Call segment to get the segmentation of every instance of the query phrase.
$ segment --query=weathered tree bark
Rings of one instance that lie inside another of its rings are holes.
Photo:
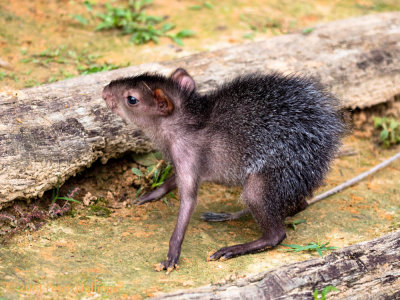
[[[144,152],[151,150],[151,145],[137,128],[125,125],[118,117],[107,110],[101,98],[102,87],[112,79],[147,71],[169,72],[177,67],[185,67],[193,74],[201,91],[209,90],[225,79],[231,78],[238,74],[256,71],[266,72],[276,70],[283,72],[300,72],[319,78],[328,88],[342,99],[345,106],[362,108],[389,100],[400,93],[400,12],[373,15],[334,22],[318,26],[309,34],[296,33],[275,37],[263,42],[250,43],[212,52],[202,53],[174,61],[141,65],[72,79],[34,88],[0,94],[0,204],[19,198],[27,198],[39,196],[56,185],[58,175],[62,182],[100,158],[104,161],[128,151]]]
[[[380,238],[350,246],[334,252],[324,258],[310,260],[285,266],[280,268],[244,278],[228,284],[207,286],[164,295],[156,299],[313,299],[313,292],[316,290],[320,291],[328,285],[335,286],[339,291],[329,293],[328,299],[400,299],[400,230]]]

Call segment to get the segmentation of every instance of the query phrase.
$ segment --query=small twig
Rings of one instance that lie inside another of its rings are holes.
[[[151,177],[158,168],[164,163],[164,160],[160,160],[154,168],[146,175],[146,179],[152,178]]]
[[[390,164],[396,160],[400,158],[400,152],[398,152],[398,153],[381,163],[369,170],[353,178],[348,181],[343,183],[336,187],[319,195],[308,201],[309,205],[313,204],[332,195],[342,191],[342,190],[355,184],[374,173]]]
[[[400,158],[400,152],[390,158],[386,160],[369,170],[343,183],[338,186],[319,195],[308,201],[308,204],[311,205],[330,196],[342,191],[346,188],[351,186],[359,182],[365,178],[373,174],[383,168],[387,166],[396,160]],[[203,213],[202,218],[207,221],[211,222],[226,221],[239,219],[241,217],[250,213],[250,210],[247,208],[235,213]]]

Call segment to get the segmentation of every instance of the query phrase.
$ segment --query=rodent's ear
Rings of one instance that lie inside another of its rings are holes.
[[[196,88],[195,83],[193,79],[184,68],[178,68],[171,74],[170,78],[177,83],[184,89],[191,92]]]
[[[174,105],[170,99],[167,97],[163,91],[164,90],[157,88],[154,92],[154,98],[157,106],[157,110],[159,113],[160,114],[164,116],[170,115],[173,111],[174,109]]]

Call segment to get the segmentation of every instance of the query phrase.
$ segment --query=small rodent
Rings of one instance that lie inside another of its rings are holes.
[[[283,222],[285,217],[293,215],[307,207],[306,200],[322,182],[334,157],[346,128],[343,111],[337,98],[329,93],[315,80],[301,76],[256,73],[240,76],[205,94],[198,93],[193,79],[183,68],[178,68],[168,77],[158,74],[147,73],[136,76],[114,80],[103,89],[103,97],[109,107],[127,121],[136,124],[154,143],[175,168],[176,174],[170,178],[158,189],[142,197],[141,203],[155,200],[177,186],[180,197],[180,206],[177,224],[170,240],[167,258],[158,267],[170,271],[177,266],[186,229],[196,205],[199,183],[207,181],[243,187],[242,197],[262,231],[262,237],[254,241],[221,249],[210,256],[208,260],[226,259],[245,254],[261,251],[279,244],[286,236]]]

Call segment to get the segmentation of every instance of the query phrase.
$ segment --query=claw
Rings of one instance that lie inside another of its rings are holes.
[[[228,250],[229,247],[225,248],[223,248],[219,250],[213,254],[208,257],[207,260],[208,261],[217,261],[215,260],[223,261],[227,260],[230,258],[234,257],[234,254]]]
[[[154,265],[154,270],[158,272],[165,270],[166,270],[166,274],[167,274],[171,273],[174,269],[178,269],[179,267],[177,263],[173,263],[173,261],[171,260],[166,260],[158,264]]]
[[[159,264],[154,265],[154,270],[158,272],[159,272],[163,270],[164,270],[165,267],[164,266],[162,263],[157,263]]]
[[[149,192],[142,196],[134,200],[133,199],[133,204],[140,205],[142,205],[149,202],[157,201],[159,199],[157,199],[151,195],[152,193],[153,192]]]

